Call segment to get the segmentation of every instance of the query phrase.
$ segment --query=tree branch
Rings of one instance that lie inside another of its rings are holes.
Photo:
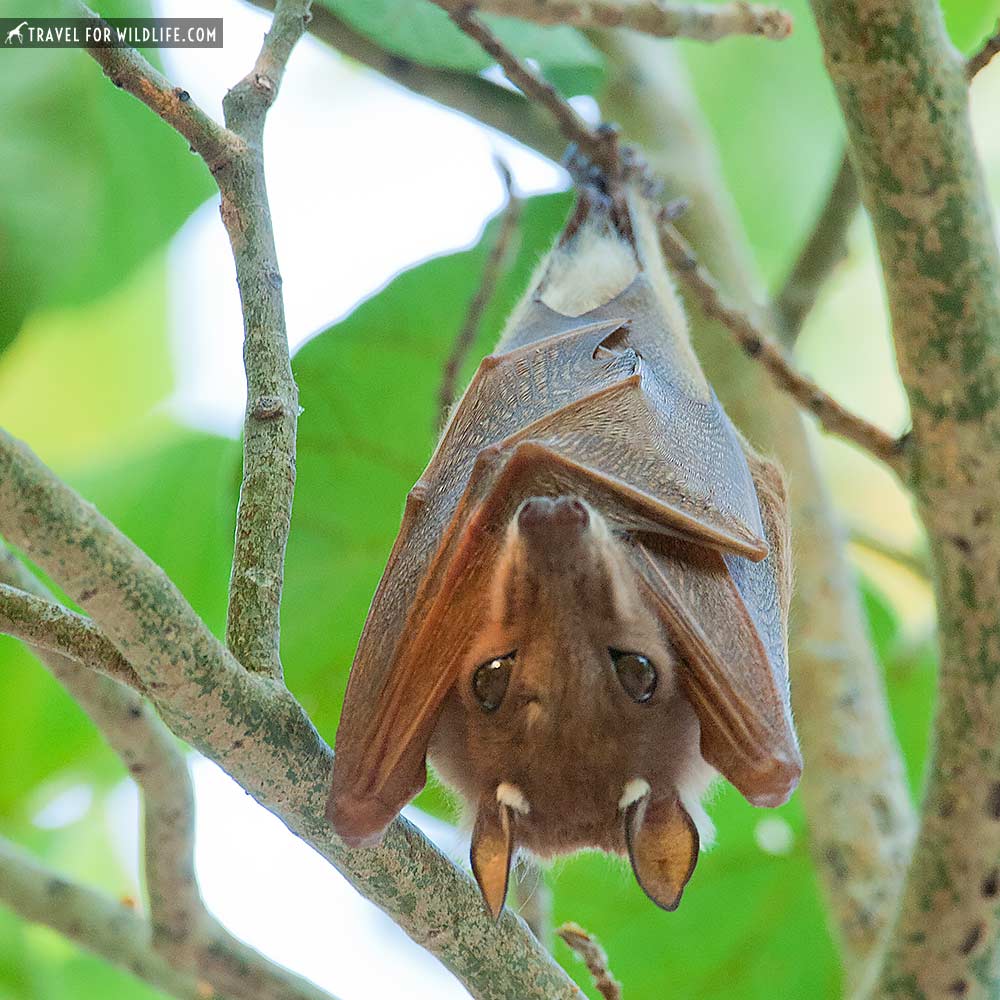
[[[605,1000],[622,1000],[621,985],[612,974],[608,966],[608,956],[594,936],[575,923],[565,923],[556,929],[556,933],[577,955],[585,964],[593,979],[595,988]]]
[[[437,956],[478,999],[497,1000],[514,995],[529,1000],[580,998],[578,989],[512,913],[495,923],[487,916],[475,885],[404,819],[395,820],[378,849],[351,850],[336,839],[324,815],[333,757],[296,701],[280,682],[246,671],[208,630],[163,571],[93,508],[53,475],[26,447],[0,431],[0,532],[21,548],[87,612],[119,651],[126,655],[173,731],[218,763],[260,803],[340,870],[359,891],[382,909],[416,941]]]
[[[483,78],[462,72],[424,66],[389,52],[353,29],[325,6],[320,5],[313,9],[308,29],[311,34],[347,57],[366,66],[405,89],[507,135],[553,160],[559,161],[565,149],[565,142],[544,112],[520,94]],[[275,0],[249,0],[253,5],[263,9],[274,10]]]
[[[906,471],[905,438],[896,438],[848,410],[826,393],[811,379],[798,372],[780,344],[763,333],[748,315],[724,302],[716,281],[698,262],[687,243],[674,227],[668,211],[663,210],[659,230],[661,249],[677,275],[698,299],[705,315],[722,323],[734,336],[741,349],[765,368],[776,385],[795,399],[802,408],[814,414],[825,430],[851,441],[902,474]]]
[[[811,311],[822,288],[834,269],[847,255],[846,235],[860,205],[860,194],[854,169],[849,157],[845,151],[825,203],[808,238],[773,303],[773,310],[778,321],[783,343],[790,347],[796,340],[806,317]]]
[[[221,191],[220,211],[233,251],[244,319],[244,358],[248,389],[244,429],[244,456],[227,621],[227,642],[247,669],[280,678],[280,605],[284,561],[295,481],[295,434],[299,407],[298,393],[291,371],[281,285],[265,183],[262,142],[266,114],[277,95],[287,60],[305,29],[311,0],[279,0],[273,22],[252,70],[227,93],[223,103],[226,129],[199,110],[185,90],[174,87],[134,49],[88,49],[114,83],[139,98],[184,136],[205,161]],[[98,21],[99,17],[77,0],[80,14]]]
[[[764,335],[746,314],[723,303],[716,280],[699,265],[691,250],[672,224],[672,215],[668,207],[661,214],[659,230],[663,252],[680,278],[688,284],[708,316],[719,321],[733,333],[743,350],[766,369],[777,386],[788,393],[817,418],[825,429],[854,442],[901,473],[905,471],[905,438],[897,439],[849,411],[820,389],[815,382],[799,373],[779,345]],[[549,110],[566,138],[609,177],[620,177],[625,167],[616,132],[606,128],[591,129],[558,92],[510,51],[468,7],[451,8],[446,0],[434,0],[448,12],[455,24],[484,48],[504,70],[508,77],[530,98]]]
[[[445,10],[458,28],[479,43],[504,71],[510,81],[520,89],[528,99],[546,110],[552,115],[565,139],[576,146],[591,162],[600,167],[610,176],[614,176],[620,167],[617,137],[611,130],[592,129],[551,84],[532,70],[509,50],[483,21],[476,16],[474,8],[466,4],[453,4],[448,0],[432,0]]]
[[[755,35],[780,41],[790,35],[793,25],[791,15],[779,9],[739,1],[714,4],[664,2],[660,0],[477,0],[475,7],[482,12],[523,19],[544,25],[569,25],[579,28],[626,28],[660,37],[680,37],[707,42],[712,42],[734,35]],[[448,5],[453,9],[469,5],[447,0]]]
[[[204,1000],[211,995],[209,985],[189,973],[176,970],[152,948],[150,924],[130,908],[100,893],[69,881],[59,873],[43,865],[27,852],[0,838],[0,902],[26,920],[49,927],[114,965],[124,969],[158,989],[180,1000]]]
[[[206,910],[197,884],[194,865],[194,795],[184,754],[149,704],[134,691],[53,651],[31,646],[35,654],[82,707],[140,787],[144,806],[144,844],[145,882],[149,903],[148,944],[174,968],[195,975],[203,993],[209,983],[220,996],[241,1000],[329,1000],[328,994],[269,960],[231,936]],[[38,603],[51,616],[73,614],[51,601],[51,595],[5,547],[0,555],[0,579],[9,579],[34,593],[0,585],[0,593],[7,591]],[[120,660],[120,654],[101,636],[101,642]]]
[[[273,21],[253,69],[226,94],[223,105],[226,126],[246,143],[246,154],[232,161],[225,173],[217,177],[222,198],[220,210],[234,256],[244,319],[244,359],[247,381],[247,401],[244,425],[243,470],[238,509],[226,631],[227,644],[247,669],[280,679],[280,606],[285,552],[290,524],[295,478],[295,438],[299,410],[298,391],[292,375],[282,293],[264,172],[263,131],[268,109],[276,98],[287,61],[308,20],[310,0],[278,0]]]
[[[86,49],[116,86],[126,90],[138,98],[186,139],[194,151],[200,155],[213,175],[229,163],[246,150],[241,138],[220,125],[198,107],[186,90],[173,85],[134,49],[93,47]],[[79,0],[74,1],[78,16],[100,22],[102,18]]]
[[[986,68],[992,60],[1000,51],[1000,28],[995,33],[988,37],[977,51],[966,61],[966,78],[970,81],[981,71]]]
[[[59,654],[138,690],[143,688],[131,666],[111,644],[90,619],[75,613],[49,600],[30,594],[15,586],[0,581],[0,633],[8,634],[44,651]],[[18,562],[12,554],[5,550],[0,555],[0,580],[9,579],[8,560],[13,563]]]
[[[686,294],[694,342],[710,380],[736,424],[759,447],[776,454],[787,474],[796,560],[789,642],[795,715],[807,764],[799,790],[810,828],[810,845],[851,985],[864,976],[892,918],[916,826],[902,760],[890,718],[881,670],[875,656],[841,531],[797,407],[787,395],[771,392],[767,376],[701,309],[698,299]],[[677,223],[735,302],[748,305],[759,299],[759,282],[707,128],[672,47],[638,35],[604,33],[596,40],[609,59],[609,87],[600,99],[605,112],[621,123],[625,134],[640,143],[652,169],[664,178],[670,189],[690,194],[690,207]]]
[[[145,853],[154,947],[163,939],[179,943],[196,933],[203,908],[194,875],[193,850],[193,826],[194,804],[186,763],[174,740],[145,700],[134,690],[93,671],[89,664],[100,666],[101,657],[121,663],[140,687],[132,668],[93,623],[53,602],[51,593],[5,548],[0,563],[0,579],[9,580],[23,589],[0,582],[0,615],[6,612],[16,623],[27,622],[17,633],[84,710],[142,789],[145,805]],[[62,654],[61,646],[79,655],[72,659]],[[40,632],[42,643],[34,641]]]
[[[773,303],[782,334],[782,342],[787,346],[794,344],[806,317],[812,309],[821,289],[835,267],[846,255],[846,235],[860,205],[860,192],[855,171],[846,150],[827,199],[801,252]],[[1000,51],[1000,32],[986,40],[978,51],[966,61],[966,74],[970,82]]]
[[[888,6],[875,0],[812,0],[828,67],[844,113],[864,201],[873,224],[882,266],[900,371],[912,414],[912,485],[935,563],[941,659],[933,748],[919,834],[899,916],[876,996],[992,998],[999,992],[997,889],[1000,851],[1000,746],[996,737],[1000,705],[1000,642],[996,641],[1000,611],[998,482],[1000,471],[1000,262],[990,205],[969,124],[967,72],[948,40],[938,5],[930,0],[903,0]]]

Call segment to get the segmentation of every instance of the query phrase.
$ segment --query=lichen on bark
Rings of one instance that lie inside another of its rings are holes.
[[[938,5],[930,0],[812,0],[831,75],[844,113],[865,204],[872,219],[885,281],[899,368],[912,410],[911,487],[931,545],[938,607],[941,659],[938,708],[921,825],[901,909],[875,995],[887,997],[995,997],[1000,990],[997,957],[1000,914],[992,888],[1000,849],[1000,809],[994,808],[1000,761],[997,721],[1000,716],[1000,574],[1000,494],[1000,267],[992,215],[970,130],[965,65],[947,37]]]

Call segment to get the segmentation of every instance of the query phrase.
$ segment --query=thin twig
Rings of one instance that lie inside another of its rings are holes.
[[[186,139],[193,150],[200,155],[213,174],[231,162],[232,158],[243,153],[246,146],[242,139],[222,126],[200,109],[185,89],[175,86],[136,51],[130,48],[105,48],[91,47],[86,50],[101,66],[105,73],[117,87],[127,90],[145,104]],[[77,0],[74,5],[78,16],[100,22],[100,16]]]
[[[266,116],[277,95],[288,59],[308,21],[310,0],[279,0],[272,24],[253,68],[223,99],[226,126],[246,142],[248,150],[218,182],[222,196],[221,215],[232,245],[244,319],[244,360],[247,383],[247,400],[244,423],[243,470],[238,509],[226,631],[226,642],[245,668],[280,679],[280,606],[285,552],[290,525],[295,479],[295,440],[299,409],[297,388],[292,374],[282,292],[264,173],[263,132]]]
[[[528,99],[547,109],[553,115],[561,132],[568,141],[575,144],[588,159],[612,177],[619,168],[617,136],[613,131],[592,129],[550,83],[532,70],[508,49],[468,4],[454,5],[444,0],[432,0],[447,12],[457,27],[479,43],[504,71],[510,81],[518,87]]]
[[[787,39],[793,28],[792,17],[781,9],[737,1],[717,4],[665,2],[661,0],[477,0],[475,6],[484,13],[519,18],[543,25],[569,25],[584,29],[605,28],[625,28],[660,37],[680,37],[711,43],[732,35],[754,35],[776,40]],[[454,9],[461,5],[456,0],[446,0]]]
[[[1000,51],[1000,25],[997,30],[985,40],[980,49],[969,58],[966,63],[966,78],[971,81],[977,74],[985,68]]]
[[[846,233],[861,203],[857,177],[849,154],[845,151],[827,199],[799,256],[773,302],[773,309],[779,322],[782,342],[789,347],[795,343],[806,317],[812,309],[822,287],[836,266],[846,255]],[[970,81],[987,66],[1000,49],[1000,31],[987,39],[979,50],[966,61],[966,74]]]
[[[806,317],[812,309],[820,291],[833,270],[847,255],[846,239],[847,231],[860,205],[860,193],[855,172],[849,157],[845,151],[828,197],[804,246],[773,303],[773,308],[781,330],[783,343],[790,348],[796,340]]]
[[[498,234],[484,266],[481,279],[445,364],[439,392],[438,430],[446,424],[449,411],[455,400],[457,379],[461,368],[474,343],[482,323],[484,312],[495,292],[497,283],[511,255],[513,242],[518,230],[523,204],[513,189],[512,177],[509,168],[498,158],[497,166],[503,180],[506,193],[506,205],[501,218]]]
[[[104,674],[140,691],[143,687],[132,667],[89,618],[4,582],[0,582],[0,633],[8,634],[42,650],[59,654],[77,661],[87,668]],[[11,578],[7,562],[16,563],[15,557],[6,550],[0,553],[0,581]]]
[[[850,531],[850,541],[856,545],[897,564],[925,582],[930,582],[932,573],[932,564],[930,554],[923,545],[917,550],[909,549],[890,543],[859,525],[854,525]]]
[[[780,344],[763,333],[747,314],[726,304],[713,277],[698,262],[687,243],[672,225],[668,210],[662,210],[659,230],[661,249],[678,276],[697,298],[705,314],[721,323],[731,331],[745,353],[759,362],[769,373],[777,385],[796,399],[803,408],[814,414],[827,431],[850,440],[898,471],[905,469],[904,455],[906,438],[897,438],[849,411],[821,389],[814,381],[798,372]]]
[[[575,923],[565,923],[556,929],[556,933],[578,956],[585,964],[593,979],[595,987],[605,1000],[621,1000],[622,996],[621,986],[609,971],[607,954],[594,936]]]
[[[708,316],[717,320],[731,330],[745,352],[760,362],[778,385],[818,418],[825,429],[856,443],[901,473],[905,468],[904,455],[906,438],[897,439],[847,410],[819,388],[812,380],[798,373],[780,346],[761,332],[747,315],[724,304],[714,278],[699,265],[690,248],[672,225],[672,208],[668,206],[661,211],[659,230],[662,250],[682,280],[686,282]],[[456,25],[481,44],[528,97],[541,103],[552,113],[567,139],[575,143],[583,154],[613,182],[621,178],[627,158],[619,147],[617,133],[607,129],[591,129],[555,89],[513,54],[468,8],[450,9],[443,0],[435,0],[448,11]],[[641,175],[647,168],[633,156],[629,168]]]
[[[238,510],[226,634],[229,646],[249,670],[280,678],[280,599],[295,477],[295,434],[299,408],[297,389],[291,371],[282,293],[264,175],[262,140],[267,111],[275,100],[290,54],[305,29],[311,0],[279,0],[271,27],[252,70],[228,92],[223,102],[226,128],[219,125],[197,107],[183,88],[175,87],[133,48],[87,50],[117,85],[136,96],[182,134],[205,161],[222,194],[220,212],[232,245],[244,316],[244,357],[248,389],[244,431],[244,463]],[[99,21],[98,16],[78,2],[82,15]]]

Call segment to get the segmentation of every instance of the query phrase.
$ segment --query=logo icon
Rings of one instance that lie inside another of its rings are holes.
[[[8,32],[5,39],[5,44],[8,45],[12,44],[13,40],[15,39],[21,44],[25,43],[22,34],[22,28],[28,24],[27,20],[22,22]]]

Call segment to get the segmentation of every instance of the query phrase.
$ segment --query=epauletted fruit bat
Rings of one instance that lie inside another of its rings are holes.
[[[427,757],[473,810],[472,867],[488,907],[496,917],[503,907],[512,857],[519,847],[544,857],[590,847],[629,855],[640,887],[661,907],[674,910],[697,859],[701,829],[711,828],[699,800],[718,771],[756,806],[781,805],[796,786],[802,767],[789,707],[786,629],[790,582],[787,510],[780,472],[740,439],[706,380],[689,343],[686,320],[659,250],[653,205],[631,185],[618,200],[585,188],[564,234],[538,271],[493,354],[486,357],[452,413],[427,469],[407,497],[402,525],[361,635],[338,731],[328,817],[348,844],[370,844],[425,783]]]

